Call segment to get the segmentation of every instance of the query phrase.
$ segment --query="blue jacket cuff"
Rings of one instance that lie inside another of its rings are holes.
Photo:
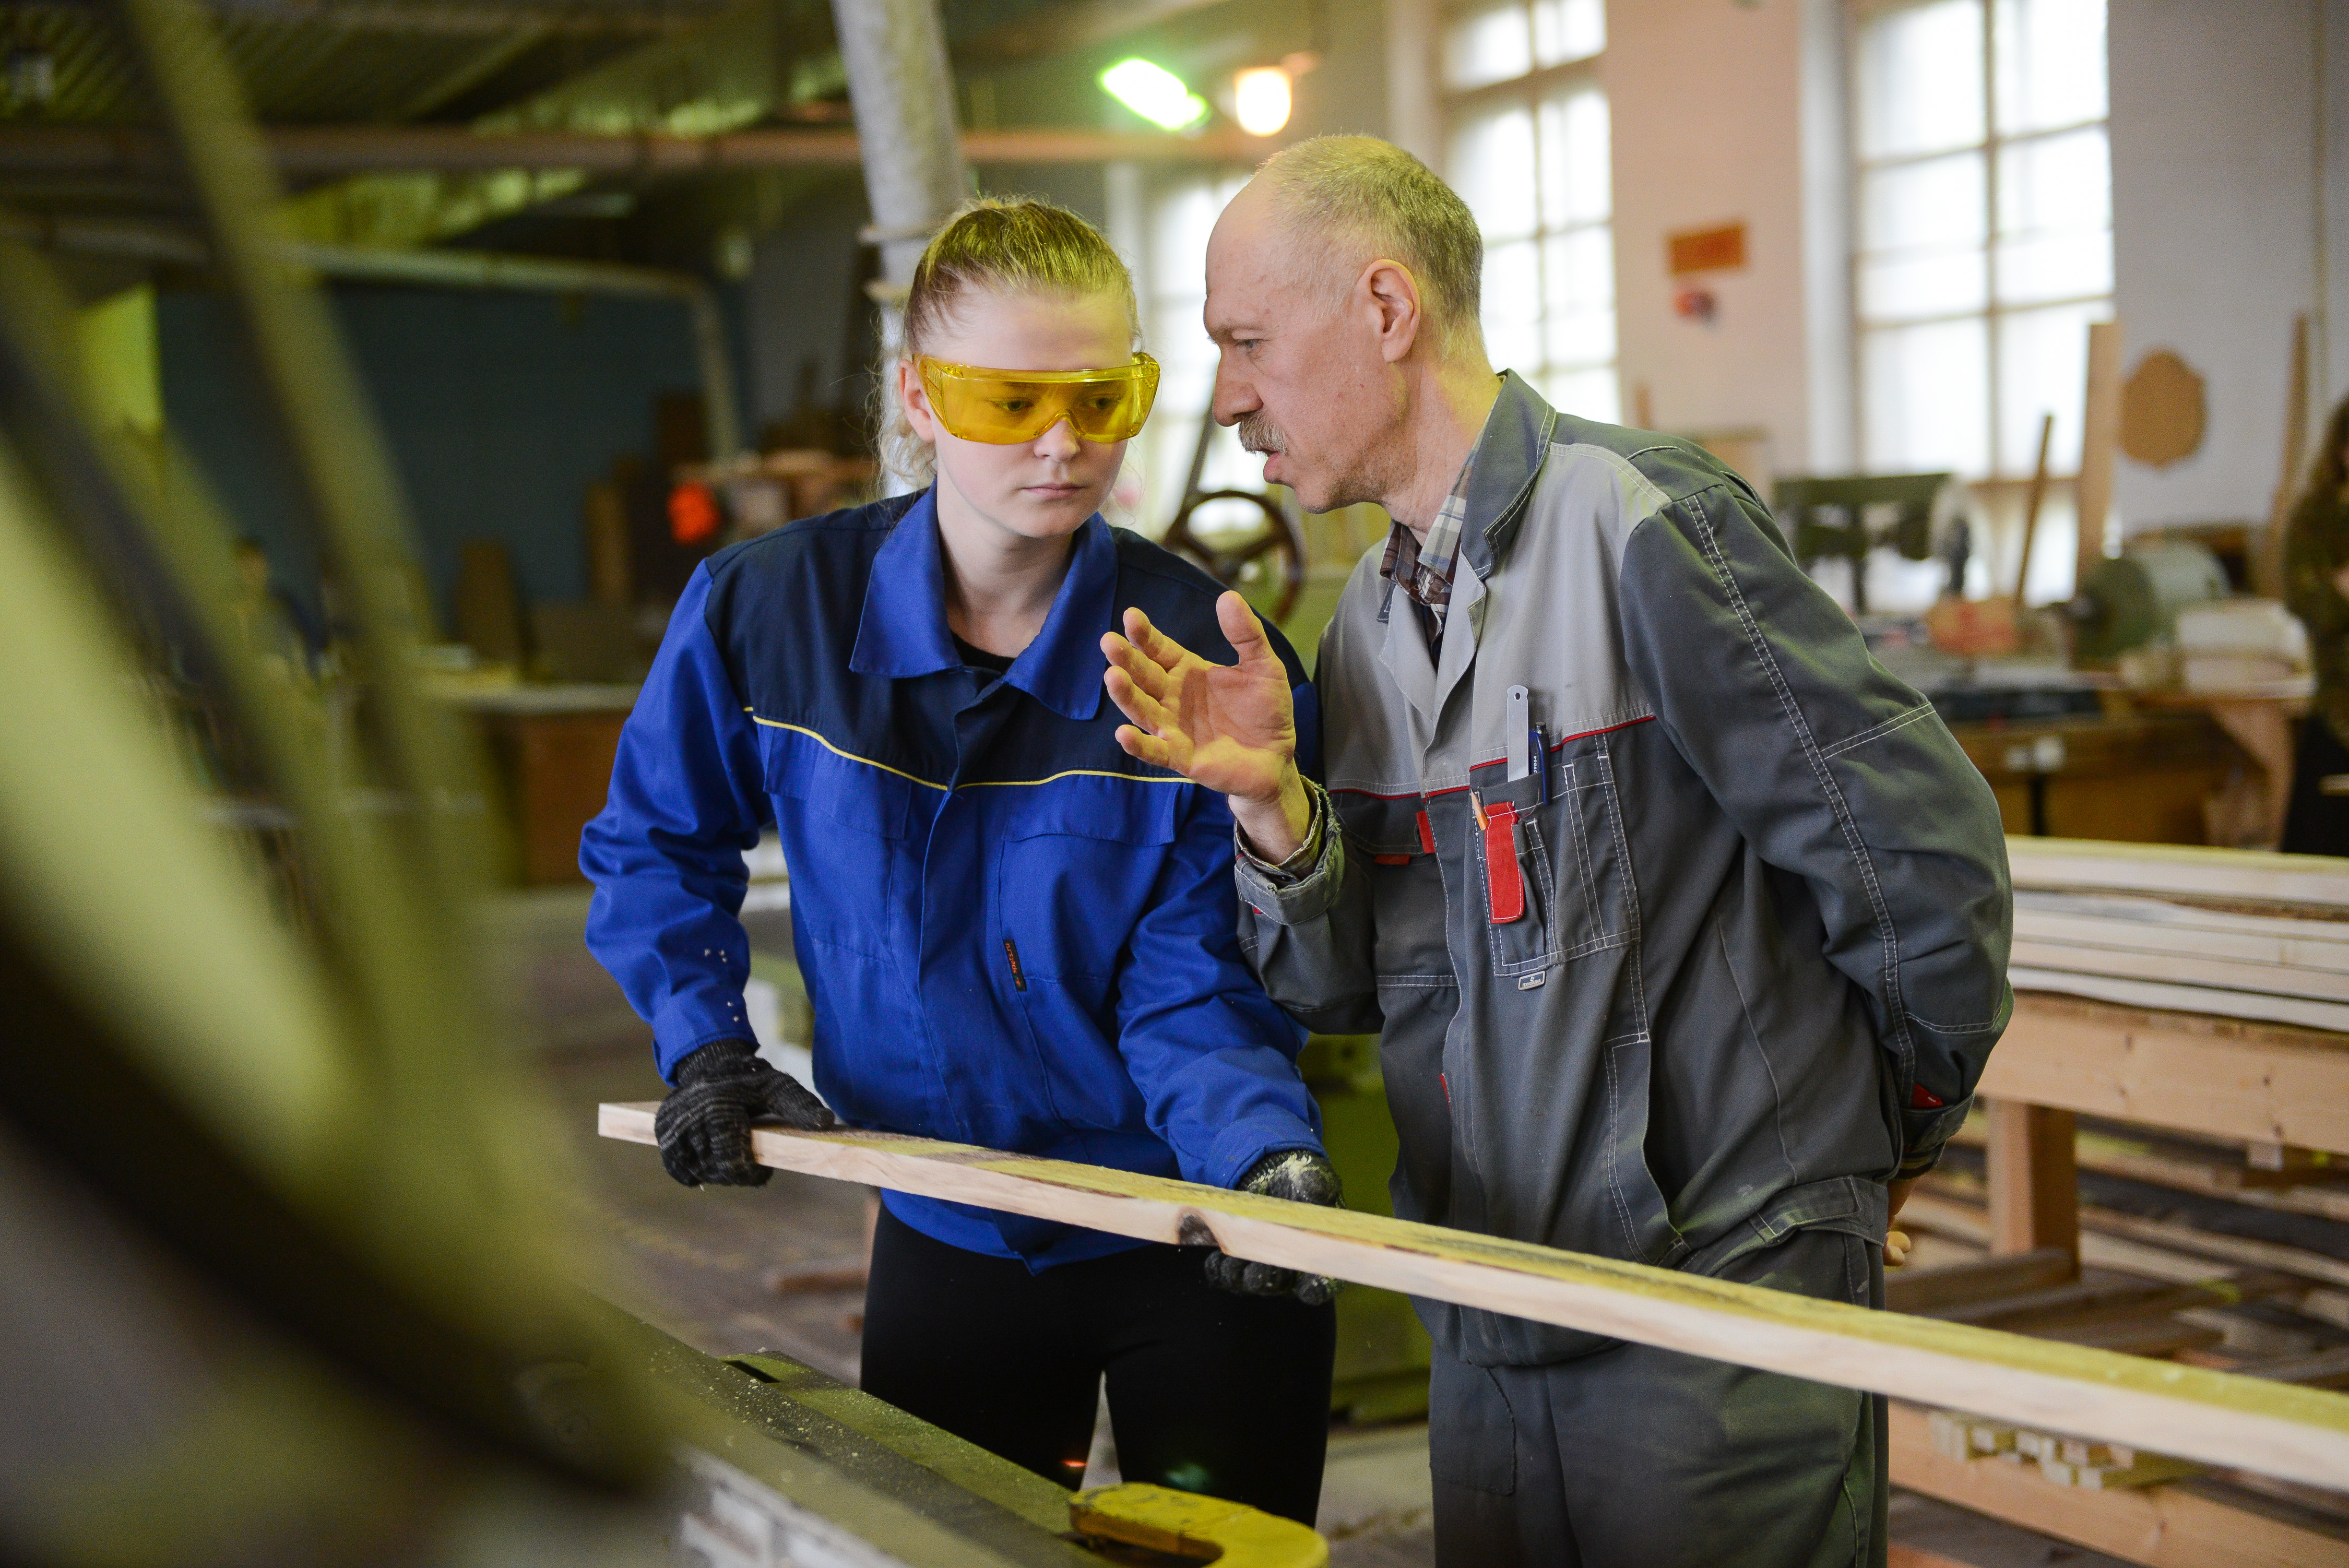
[[[740,989],[721,995],[713,990],[699,990],[674,995],[662,1006],[653,1021],[656,1063],[665,1081],[672,1081],[676,1065],[693,1051],[715,1040],[728,1038],[756,1042]]]
[[[1278,1111],[1265,1110],[1252,1114],[1221,1131],[1211,1147],[1201,1179],[1206,1185],[1233,1188],[1267,1154],[1299,1149],[1326,1153],[1320,1139],[1304,1120]]]

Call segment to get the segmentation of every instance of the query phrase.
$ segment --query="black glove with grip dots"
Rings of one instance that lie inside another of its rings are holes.
[[[1268,1154],[1260,1160],[1235,1184],[1237,1190],[1281,1199],[1335,1207],[1340,1206],[1341,1183],[1328,1158],[1317,1150],[1288,1150]],[[1235,1258],[1216,1248],[1203,1260],[1207,1280],[1215,1287],[1233,1294],[1260,1296],[1293,1295],[1299,1302],[1313,1307],[1332,1302],[1343,1283],[1329,1277]]]
[[[675,1087],[656,1113],[655,1131],[664,1168],[673,1179],[685,1185],[760,1186],[768,1182],[773,1171],[752,1160],[749,1132],[754,1121],[776,1122],[801,1130],[823,1130],[837,1124],[829,1109],[808,1088],[757,1057],[755,1046],[743,1040],[721,1039],[698,1047],[676,1065]]]

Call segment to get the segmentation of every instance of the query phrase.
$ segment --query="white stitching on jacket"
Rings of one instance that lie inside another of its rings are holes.
[[[1865,843],[1813,736],[1730,568],[1703,501],[1703,491],[1684,499],[1702,531],[1705,548],[1762,666],[1779,699],[1859,871],[1879,928],[1884,953],[1883,975],[1894,1043],[1905,1071],[1913,1081],[1915,1071],[1915,1047],[1907,1028],[1907,1013],[1899,988],[1898,935]]]
[[[1831,758],[1891,733],[1934,713],[1933,706],[1929,700],[1882,722],[1869,729],[1825,749],[1821,754],[1824,758]]]

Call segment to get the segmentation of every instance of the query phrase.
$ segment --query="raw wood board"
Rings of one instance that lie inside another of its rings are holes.
[[[2045,995],[2023,995],[1978,1086],[1985,1095],[2195,1133],[2349,1153],[2349,1043],[2340,1034]]]
[[[752,1132],[753,1155],[761,1164],[1037,1217],[1175,1245],[1201,1226],[1230,1254],[1826,1382],[1940,1403],[1961,1387],[1975,1412],[2323,1485],[2349,1485],[2349,1397],[1857,1307],[1506,1240],[1111,1170],[888,1134],[840,1131],[811,1134],[761,1127]],[[598,1130],[606,1136],[652,1144],[655,1104],[605,1104]]]
[[[2007,842],[2013,882],[2019,889],[2093,890],[2328,906],[2349,906],[2349,859],[2167,845],[2128,844],[2101,841],[2009,836]]]
[[[2349,1033],[2349,1004],[2250,991],[2075,971],[2016,962],[2010,966],[2008,978],[2017,991],[2038,990],[2082,995],[2127,1006],[2246,1018]],[[2016,944],[2016,957],[2021,958],[2028,944]]]
[[[2273,997],[2349,1004],[2349,974],[2318,968],[2236,960],[2054,938],[2018,926],[2011,953],[2011,965],[2026,971],[2055,970],[2072,974],[2253,993]]]
[[[2313,970],[2335,976],[2349,976],[2349,923],[2312,922],[2198,911],[2152,901],[2131,901],[2137,908],[2121,913],[2118,900],[2054,901],[2058,895],[2017,894],[2014,930],[2018,938],[2294,970]]]

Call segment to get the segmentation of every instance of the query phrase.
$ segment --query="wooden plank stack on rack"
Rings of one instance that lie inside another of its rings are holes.
[[[1949,1320],[2308,1387],[2349,1387],[2349,861],[2090,841],[2010,839],[2017,900],[2014,1016],[1980,1084],[1985,1109],[1901,1216],[1932,1243],[1887,1288],[1892,1305]],[[1961,1411],[1896,1404],[1890,1427],[1894,1482],[2153,1568],[2261,1563],[2349,1563],[2349,1493],[2338,1480],[2315,1489],[2225,1466],[2197,1469],[2153,1439],[2101,1449],[2076,1435]],[[1933,1268],[1933,1250],[1977,1255]]]

